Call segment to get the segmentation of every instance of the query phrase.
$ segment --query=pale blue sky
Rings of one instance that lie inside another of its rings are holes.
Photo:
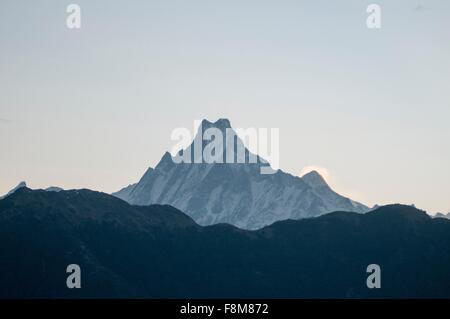
[[[155,166],[165,151],[171,150],[170,132],[177,127],[191,128],[195,119],[227,117],[237,127],[280,127],[280,165],[283,170],[298,176],[304,167],[312,165],[326,168],[337,191],[369,205],[399,202],[418,206],[431,212],[450,210],[450,2],[443,0],[366,1],[358,0],[332,1],[247,1],[243,0],[211,1],[36,1],[0,0],[0,189],[0,193],[5,193],[23,179],[33,188],[57,185],[66,188],[87,188],[111,192],[138,180],[148,166]],[[382,6],[382,29],[369,31],[366,26],[366,6],[376,2]],[[78,3],[82,10],[82,30],[66,29],[66,5]]]

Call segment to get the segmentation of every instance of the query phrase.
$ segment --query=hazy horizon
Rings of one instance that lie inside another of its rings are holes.
[[[4,194],[23,180],[32,188],[59,186],[66,189],[87,188],[111,193],[139,180],[149,166],[154,167],[174,143],[170,138],[173,128],[184,127],[192,130],[194,120],[228,118],[234,127],[280,128],[280,169],[299,177],[309,169],[317,169],[337,192],[370,206],[394,203],[412,204],[431,213],[450,211],[450,124],[450,58],[450,1],[370,1],[348,0],[337,3],[328,1],[174,1],[75,1],[82,9],[82,27],[78,31],[66,28],[66,2],[48,1],[0,1],[0,165],[0,194]],[[382,7],[382,28],[374,31],[366,27],[366,8],[372,2]]]

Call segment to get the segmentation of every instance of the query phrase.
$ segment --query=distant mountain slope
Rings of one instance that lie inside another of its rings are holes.
[[[9,196],[19,189],[24,187],[28,187],[25,181],[21,181],[17,186],[12,189],[6,194],[2,196],[0,196],[0,200],[5,198],[8,196]],[[55,186],[51,186],[47,188],[46,187],[45,191],[54,192],[58,192],[64,189]]]
[[[353,201],[334,192],[317,172],[312,172],[300,178],[286,173],[280,170],[271,175],[260,175],[260,166],[267,166],[266,162],[259,157],[257,163],[234,164],[212,163],[186,163],[176,164],[170,154],[166,153],[154,170],[150,168],[137,184],[131,185],[112,195],[136,205],[169,204],[185,212],[201,225],[210,225],[220,223],[228,223],[244,229],[258,229],[279,220],[294,219],[316,216],[338,210],[352,211],[361,213],[370,210],[366,206]],[[230,122],[226,119],[221,119],[214,123],[204,120],[194,140],[203,146],[202,135],[207,128],[216,128],[223,132],[225,149],[223,157],[233,146],[226,142],[226,130],[231,128]],[[237,137],[234,149],[235,153],[239,144],[243,146],[241,139]],[[194,159],[194,142],[189,148]],[[245,148],[246,159],[251,153]]]
[[[132,206],[112,196],[87,190],[51,192],[21,188],[0,202],[0,298],[40,298],[44,297],[75,298],[121,297],[130,298],[214,298],[218,297],[257,298],[450,298],[450,221],[440,218],[434,219],[413,207],[396,205],[382,207],[366,214],[337,212],[310,219],[281,221],[257,231],[247,231],[223,224],[201,227],[185,214],[170,206]],[[82,289],[66,289],[66,266],[73,263],[80,264],[82,272]],[[366,266],[374,262],[381,267],[382,289],[369,290],[366,286]]]
[[[432,217],[437,218],[443,218],[450,219],[450,213],[445,214],[439,213],[438,213]]]

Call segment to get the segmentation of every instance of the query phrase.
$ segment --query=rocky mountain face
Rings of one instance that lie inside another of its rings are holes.
[[[302,177],[293,176],[280,170],[273,174],[261,174],[261,167],[268,167],[267,162],[244,147],[241,139],[237,137],[233,144],[225,138],[227,130],[232,130],[230,123],[227,119],[221,119],[214,123],[204,120],[191,146],[173,157],[167,152],[154,169],[149,168],[140,181],[112,194],[134,205],[169,204],[183,211],[201,225],[209,225],[221,223],[228,223],[244,229],[257,229],[281,220],[312,217],[339,210],[362,213],[368,211],[367,207],[334,192],[317,172],[311,172]],[[195,143],[205,146],[209,144],[202,139],[204,131],[212,127],[223,132],[223,162],[226,162],[227,152],[233,151],[235,155],[241,146],[245,151],[245,163],[195,163]],[[192,159],[191,163],[179,163],[179,157],[188,151]],[[250,162],[250,156],[256,157],[256,162]]]

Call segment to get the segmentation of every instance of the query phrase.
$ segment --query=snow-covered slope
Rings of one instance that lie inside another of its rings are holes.
[[[6,194],[4,196],[0,196],[0,200],[7,197],[8,196],[12,194],[19,189],[23,187],[27,187],[27,186],[26,182],[22,181],[23,182],[20,182],[17,186],[12,189]]]
[[[280,220],[311,217],[334,211],[351,211],[363,213],[369,209],[365,206],[339,195],[332,190],[317,172],[311,172],[302,177],[293,176],[280,170],[273,174],[264,175],[260,173],[260,166],[267,166],[266,162],[257,156],[257,163],[234,164],[216,163],[212,164],[202,163],[175,163],[170,153],[165,153],[158,165],[153,169],[149,168],[140,181],[121,190],[114,195],[136,205],[169,204],[181,210],[191,216],[199,225],[209,225],[219,223],[228,223],[244,229],[257,229]],[[224,118],[214,123],[204,120],[202,124],[203,130],[212,127],[218,128],[222,131],[231,127],[229,121]],[[194,140],[202,138],[199,131]],[[225,148],[225,156],[230,146],[228,144]],[[246,158],[251,154],[246,149]],[[243,143],[238,137],[237,143]]]
[[[441,213],[437,213],[437,214],[431,217],[436,218],[443,218],[450,219],[450,213],[445,214]]]

